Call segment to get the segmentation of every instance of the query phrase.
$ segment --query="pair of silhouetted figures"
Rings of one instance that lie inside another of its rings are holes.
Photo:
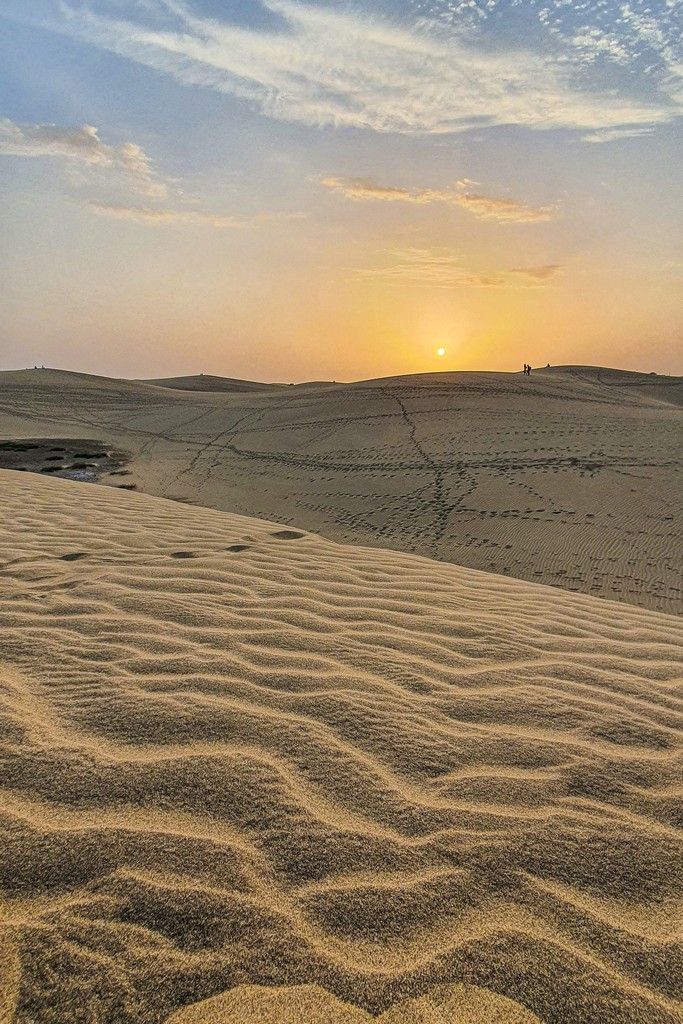
[[[524,363],[524,375],[530,376],[532,367],[528,364]]]

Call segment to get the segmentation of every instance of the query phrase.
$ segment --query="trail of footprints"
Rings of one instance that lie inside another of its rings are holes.
[[[182,560],[198,558],[215,554],[215,552],[200,552],[192,550],[178,550],[170,553],[170,558]],[[270,536],[275,539],[289,541],[304,538],[305,534],[298,531],[284,529],[272,532]],[[58,556],[61,561],[73,562],[88,558],[90,554],[89,552],[75,551]],[[238,543],[227,546],[223,550],[232,553],[239,553],[250,549],[251,545]]]

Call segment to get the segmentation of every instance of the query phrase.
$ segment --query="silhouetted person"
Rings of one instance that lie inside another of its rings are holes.
[[[527,367],[527,375],[530,376],[532,368],[530,364],[528,364]]]

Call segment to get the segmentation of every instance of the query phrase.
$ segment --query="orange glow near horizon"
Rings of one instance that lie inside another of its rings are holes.
[[[675,70],[683,60],[679,17],[673,0],[625,5],[648,8],[647,59],[635,20],[618,15],[618,5],[524,4],[516,0],[463,4],[388,2],[227,3],[187,0],[182,4],[95,0],[62,8],[51,0],[4,0],[0,7],[9,94],[0,119],[0,205],[4,246],[1,366],[50,365],[117,377],[148,378],[201,373],[259,381],[361,380],[409,373],[517,370],[523,365],[588,364],[683,374],[683,208],[678,198],[683,109],[675,100]],[[25,8],[45,8],[45,26],[30,25]],[[539,52],[530,62],[524,42],[531,27]],[[500,90],[511,75],[516,88]]]

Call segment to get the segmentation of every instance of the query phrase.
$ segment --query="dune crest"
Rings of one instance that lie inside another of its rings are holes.
[[[168,1018],[167,1024],[368,1024],[375,1019],[362,1010],[345,1004],[318,986],[310,985],[287,988],[266,988],[259,986],[242,985],[222,994],[180,1010]]]
[[[220,393],[236,393],[258,391],[265,391],[283,387],[283,385],[276,385],[228,378],[207,374],[199,374],[167,378],[160,378],[143,380],[139,383],[184,391],[192,391]]]
[[[683,1010],[683,819],[683,631],[679,619],[404,554],[334,544],[299,529],[92,485],[9,471],[0,473],[0,885],[20,956],[21,982],[16,1024],[57,1024],[80,1019],[99,1024],[159,1024],[182,1008],[244,985],[273,989],[314,985],[367,1015],[432,1014],[438,986],[466,983],[514,1001],[546,1024],[679,1024]],[[448,989],[461,1016],[469,1001]]]
[[[508,999],[472,985],[444,985],[417,999],[404,1000],[377,1017],[343,1003],[318,986],[270,989],[256,986],[239,986],[229,992],[178,1011],[168,1019],[167,1024],[374,1024],[485,1024],[542,1024],[536,1016]]]

